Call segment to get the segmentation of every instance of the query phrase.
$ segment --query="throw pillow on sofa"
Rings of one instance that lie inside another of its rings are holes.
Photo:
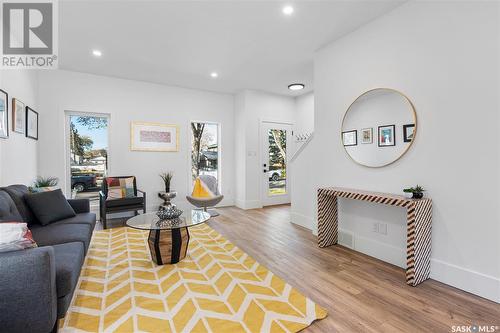
[[[31,209],[41,225],[47,225],[53,222],[76,216],[75,212],[62,193],[61,188],[53,191],[44,192],[28,194],[25,198],[28,205]]]
[[[36,243],[33,239],[31,232],[28,228],[26,223],[12,222],[2,222],[0,225],[0,252],[6,252],[19,250],[29,248],[37,247]]]

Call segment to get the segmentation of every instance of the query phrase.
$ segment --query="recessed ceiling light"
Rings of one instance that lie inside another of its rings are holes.
[[[213,78],[217,78],[218,77],[218,73],[217,72],[213,72],[209,75]]]
[[[283,14],[290,16],[289,15],[293,14],[294,10],[294,8],[292,6],[288,5],[284,7],[283,8],[282,10]]]
[[[294,91],[296,91],[301,90],[305,88],[305,85],[300,83],[294,83],[289,85],[288,84],[288,89]]]
[[[94,49],[92,52],[92,54],[96,57],[100,57],[102,56],[102,52],[100,50]]]

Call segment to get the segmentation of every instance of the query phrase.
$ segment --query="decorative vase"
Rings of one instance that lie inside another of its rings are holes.
[[[413,198],[413,193],[411,192],[403,192],[404,196],[407,198]]]
[[[419,199],[423,198],[423,193],[421,192],[413,192],[413,198],[415,199]]]
[[[177,192],[173,191],[171,192],[159,192],[158,195],[164,201],[162,205],[158,208],[161,210],[171,206],[175,207],[175,205],[171,203],[171,199],[175,198],[177,194]]]

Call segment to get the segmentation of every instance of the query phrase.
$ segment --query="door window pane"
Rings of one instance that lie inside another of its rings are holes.
[[[269,195],[277,195],[286,194],[287,191],[286,186],[286,145],[286,139],[287,135],[286,130],[276,129],[269,129],[268,133],[269,155],[269,169],[268,173],[269,179],[269,188],[268,186]]]

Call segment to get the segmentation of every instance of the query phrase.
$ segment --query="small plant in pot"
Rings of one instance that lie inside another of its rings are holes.
[[[418,186],[403,189],[403,191],[408,198],[420,199],[423,198],[423,195],[425,191],[425,189],[419,185],[416,185]]]
[[[54,190],[55,186],[57,186],[59,179],[55,177],[46,177],[38,176],[31,187],[29,187],[30,192],[42,192]]]
[[[160,176],[162,179],[164,183],[165,188],[165,192],[169,193],[170,191],[170,189],[171,181],[173,177],[173,173],[171,172],[164,172],[160,174]]]

